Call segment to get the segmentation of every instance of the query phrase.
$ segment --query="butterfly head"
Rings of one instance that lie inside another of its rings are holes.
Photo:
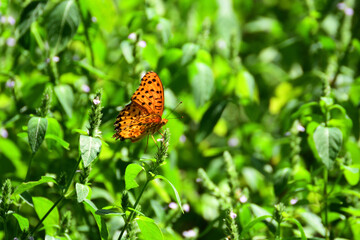
[[[162,119],[161,124],[161,126],[164,126],[168,121],[168,119],[164,119],[166,118]]]

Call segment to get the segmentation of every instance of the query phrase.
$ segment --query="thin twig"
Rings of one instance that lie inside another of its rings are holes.
[[[118,240],[122,240],[121,239],[127,227],[132,220],[132,218],[134,214],[137,206],[139,202],[142,195],[143,194],[146,187],[151,180],[149,179],[148,178],[144,185],[133,207],[133,209],[134,209],[127,218],[125,224],[125,226],[124,226],[118,239]]]

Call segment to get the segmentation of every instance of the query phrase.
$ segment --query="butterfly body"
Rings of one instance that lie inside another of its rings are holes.
[[[168,119],[162,119],[162,115],[164,108],[164,98],[163,87],[160,79],[155,72],[148,72],[142,79],[139,88],[136,90],[131,99],[131,103],[125,106],[124,110],[121,110],[114,124],[116,132],[113,137],[122,140],[129,139],[134,143],[149,134],[154,134],[159,131],[161,127],[167,123]]]

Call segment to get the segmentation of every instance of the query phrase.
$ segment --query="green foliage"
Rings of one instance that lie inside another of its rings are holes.
[[[171,239],[360,239],[359,222],[360,140],[359,108],[360,98],[360,18],[360,1],[350,0],[340,1],[220,0],[177,1],[61,0],[7,0],[0,2],[0,176],[0,239],[11,239]],[[142,75],[149,70],[157,72],[164,86],[165,106],[163,117],[169,120],[161,133],[135,143],[115,141],[113,124],[120,109],[129,103]]]

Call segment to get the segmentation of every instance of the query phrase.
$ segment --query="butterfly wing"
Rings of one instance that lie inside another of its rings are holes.
[[[139,105],[135,102],[132,102],[126,106],[119,114],[114,125],[116,132],[113,136],[117,139],[123,140],[127,139],[131,139],[132,142],[136,142],[148,134],[156,132],[161,126],[161,122],[162,120],[160,115],[154,114],[149,114],[146,109]]]
[[[156,114],[162,116],[164,108],[164,95],[163,86],[161,81],[158,75],[154,72],[147,72],[141,80],[140,87],[136,90],[131,99],[132,101],[145,108],[151,114]]]
[[[141,116],[145,116],[149,114],[147,110],[136,103],[134,102],[129,103],[131,104],[126,105],[124,109],[120,111],[114,124],[116,133],[112,136],[116,138],[116,139],[120,139],[122,140],[136,136],[140,131],[140,134],[143,130],[144,129],[135,127],[135,126],[139,124],[136,124]]]

